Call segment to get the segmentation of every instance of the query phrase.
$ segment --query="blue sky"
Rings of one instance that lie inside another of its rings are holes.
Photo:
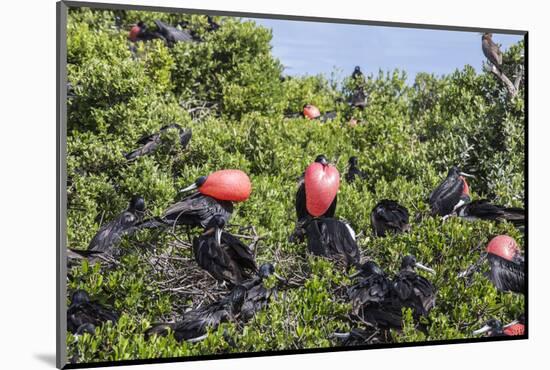
[[[340,78],[350,74],[355,65],[360,65],[364,73],[377,73],[379,69],[386,71],[398,68],[407,72],[409,84],[414,80],[414,76],[419,72],[427,72],[439,75],[452,73],[456,69],[468,64],[480,72],[484,58],[481,48],[481,34],[477,32],[444,31],[360,25],[353,25],[266,19],[252,19],[259,24],[272,29],[273,35],[272,45],[274,54],[285,66],[285,74],[292,75],[316,74],[321,73],[328,75],[336,68],[340,70]],[[521,40],[523,36],[515,35],[493,34],[493,40],[502,45],[502,50]]]

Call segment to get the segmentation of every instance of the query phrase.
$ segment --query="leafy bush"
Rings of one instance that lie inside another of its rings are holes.
[[[427,197],[454,164],[478,176],[471,184],[473,198],[487,197],[508,206],[524,206],[524,124],[522,92],[513,100],[508,100],[503,86],[489,73],[476,74],[470,66],[442,78],[420,73],[411,87],[406,84],[406,76],[399,71],[366,76],[364,84],[370,100],[364,112],[354,111],[344,103],[353,87],[347,78],[341,85],[320,76],[281,78],[282,64],[270,54],[271,32],[250,21],[217,17],[223,26],[217,32],[207,32],[205,17],[159,13],[95,11],[83,8],[70,10],[68,29],[68,76],[74,95],[68,102],[68,246],[84,249],[100,226],[124,210],[131,196],[138,193],[146,199],[148,216],[158,215],[177,198],[177,190],[209,172],[224,168],[240,168],[250,175],[254,189],[249,201],[237,205],[232,224],[255,227],[261,238],[256,249],[258,262],[275,261],[280,274],[290,278],[302,270],[303,285],[280,292],[269,307],[244,326],[223,324],[201,343],[177,343],[172,337],[145,339],[143,334],[153,321],[178,319],[194,300],[191,295],[163,289],[160,275],[150,262],[151,257],[162,253],[189,261],[192,251],[172,248],[176,239],[187,237],[184,229],[160,236],[145,230],[122,240],[123,258],[113,268],[84,262],[69,269],[69,291],[82,287],[101,302],[112,305],[123,314],[116,326],[105,324],[93,336],[67,337],[69,356],[85,362],[96,361],[336,346],[332,332],[350,330],[349,305],[337,292],[350,282],[344,270],[324,259],[307,256],[305,245],[292,245],[286,241],[294,226],[294,200],[297,178],[316,155],[324,153],[344,174],[349,156],[357,156],[368,179],[340,186],[337,215],[349,221],[358,233],[363,258],[373,258],[388,272],[397,272],[402,255],[412,254],[438,272],[433,281],[438,288],[437,305],[430,315],[426,333],[416,330],[410,312],[405,315],[405,330],[392,333],[395,342],[469,338],[473,328],[492,316],[509,322],[524,310],[523,296],[498,293],[482,273],[476,273],[468,285],[456,275],[477,260],[484,244],[495,234],[508,233],[523,245],[524,237],[508,223],[471,222],[459,219],[442,220],[428,217]],[[134,51],[126,38],[129,25],[142,19],[151,25],[154,18],[173,23],[184,21],[204,40],[199,43],[181,43],[170,49],[161,42],[138,43]],[[370,212],[379,199],[396,199],[412,213],[412,232],[382,239],[371,237]],[[175,145],[177,137],[168,135],[165,149],[127,163],[123,154],[135,149],[137,139],[173,122],[194,130],[190,146],[184,150]],[[298,118],[283,118],[286,113],[299,112],[304,103],[315,103],[323,111],[336,110],[338,119],[324,123]],[[505,52],[505,71],[512,73],[515,64],[524,62],[522,42]],[[352,115],[361,122],[356,128],[346,123]],[[205,114],[197,118],[194,114],[195,107],[203,107]]]

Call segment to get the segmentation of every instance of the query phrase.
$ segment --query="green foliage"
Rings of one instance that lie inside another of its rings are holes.
[[[437,304],[421,332],[408,311],[404,314],[404,331],[391,333],[394,341],[409,342],[470,337],[473,328],[492,316],[509,322],[524,310],[523,297],[497,292],[481,271],[467,284],[456,275],[478,259],[484,244],[495,234],[507,233],[523,244],[523,237],[511,225],[451,219],[444,223],[428,216],[427,198],[452,164],[478,175],[471,183],[473,198],[487,197],[508,206],[524,206],[524,127],[522,91],[510,102],[502,85],[489,73],[476,74],[470,66],[442,78],[420,73],[411,87],[406,84],[406,76],[399,71],[367,76],[361,81],[370,97],[365,111],[353,111],[344,102],[355,86],[349,78],[338,84],[321,76],[292,77],[281,81],[282,64],[271,55],[270,31],[246,20],[216,18],[223,24],[218,32],[206,32],[206,17],[158,13],[70,10],[68,30],[68,77],[75,96],[68,102],[68,246],[84,250],[100,226],[125,209],[131,196],[138,193],[146,199],[148,216],[159,215],[178,198],[177,190],[212,171],[224,168],[240,168],[251,176],[253,191],[249,201],[237,204],[232,224],[253,225],[262,237],[256,249],[258,262],[275,261],[280,274],[290,279],[300,270],[306,275],[302,286],[280,291],[267,308],[242,327],[229,322],[221,326],[200,343],[177,343],[171,336],[146,339],[143,334],[152,322],[178,319],[184,312],[174,312],[174,307],[189,306],[190,297],[163,290],[149,261],[154,251],[190,259],[191,251],[173,250],[174,237],[187,238],[185,230],[176,230],[176,235],[154,235],[147,230],[123,239],[121,263],[109,268],[86,263],[70,268],[68,290],[83,288],[99,301],[113,306],[123,314],[117,325],[105,324],[93,336],[67,337],[69,356],[85,362],[96,361],[336,346],[329,334],[350,329],[349,306],[341,293],[350,282],[345,271],[327,260],[307,256],[305,245],[288,244],[287,239],[294,226],[294,199],[297,179],[316,155],[324,153],[344,174],[349,156],[356,155],[368,179],[351,184],[341,183],[336,215],[349,221],[360,235],[358,239],[364,258],[373,258],[388,272],[397,272],[401,255],[410,254],[436,270]],[[142,19],[152,27],[154,18],[175,24],[185,20],[204,42],[181,43],[170,49],[159,41],[137,44],[133,54],[126,38],[128,26]],[[395,199],[410,209],[413,230],[405,235],[382,238],[371,237],[370,210],[381,198]],[[168,132],[159,151],[128,163],[122,155],[136,148],[136,140],[173,122],[194,130],[190,146],[184,151],[176,144],[176,132]],[[314,103],[324,112],[335,109],[338,119],[327,123],[282,117],[284,113],[300,112],[304,103]],[[522,43],[505,52],[505,71],[512,74],[516,64],[522,62]],[[187,110],[194,104],[210,106],[210,114],[194,120]],[[357,128],[346,125],[350,115],[362,122]]]

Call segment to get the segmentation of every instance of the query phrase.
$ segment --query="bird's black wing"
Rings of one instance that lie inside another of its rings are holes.
[[[308,218],[309,216],[306,205],[306,199],[305,184],[303,180],[302,178],[297,189],[295,205],[297,218],[298,222],[302,221]]]
[[[348,295],[352,303],[355,312],[357,312],[363,305],[374,302],[379,303],[388,297],[391,291],[391,283],[387,277],[383,275],[374,274],[363,279],[359,282],[351,286],[348,290]]]
[[[233,211],[233,203],[226,201],[220,201],[197,192],[188,196],[179,202],[175,203],[166,210],[163,216],[142,222],[138,226],[142,228],[167,227],[172,227],[175,225],[188,225],[194,227],[202,226],[204,229],[214,215],[221,215],[227,223],[230,218]]]
[[[498,256],[488,254],[488,258],[490,265],[489,277],[497,289],[504,292],[509,291],[524,294],[525,290],[524,277],[524,264],[521,258],[514,262],[508,261]]]
[[[175,27],[166,24],[159,20],[154,20],[155,23],[161,34],[163,34],[167,41],[172,43],[176,42],[180,42],[193,41],[193,37],[189,32],[181,30]]]
[[[489,61],[498,68],[501,66],[502,62],[502,53],[499,48],[497,44],[496,44],[491,40],[483,40],[482,45],[482,49],[484,54]]]
[[[220,281],[225,281],[236,284],[242,281],[242,275],[240,270],[235,261],[233,261],[227,251],[216,243],[214,235],[210,234],[211,235],[204,235],[193,240],[193,249],[196,262],[202,268],[207,271],[216,279]]]
[[[132,160],[140,156],[146,155],[156,150],[160,143],[160,135],[157,133],[150,136],[137,143],[142,144],[142,146],[138,148],[133,151],[126,154],[125,157],[128,160]]]
[[[119,317],[118,313],[111,309],[104,307],[98,303],[92,302],[86,302],[76,305],[71,305],[67,311],[67,329],[71,332],[75,334],[79,327],[85,324],[91,324],[95,326],[98,326],[105,322],[109,321],[116,323]]]
[[[138,217],[129,211],[125,211],[115,219],[100,228],[89,244],[88,249],[89,251],[113,253],[116,246],[124,234],[129,234],[135,231],[135,226],[138,221]]]
[[[426,316],[429,311],[435,306],[435,297],[436,289],[428,280],[418,275],[414,272],[408,271],[401,271],[396,277],[393,282],[392,289],[403,306],[413,308],[415,316]]]
[[[306,227],[306,234],[308,241],[307,245],[311,253],[327,257],[334,257],[345,260],[348,265],[357,264],[360,259],[360,253],[354,237],[345,223],[331,218],[318,218],[310,221]]]
[[[248,247],[239,239],[233,235],[227,232],[223,232],[221,238],[222,244],[226,247],[226,251],[230,258],[236,262],[243,270],[250,270],[254,272],[257,271],[257,267],[256,262],[254,256]]]
[[[429,200],[432,210],[432,214],[437,214],[441,216],[445,216],[452,213],[454,211],[454,207],[460,202],[464,188],[464,183],[459,177],[449,176],[431,193]]]

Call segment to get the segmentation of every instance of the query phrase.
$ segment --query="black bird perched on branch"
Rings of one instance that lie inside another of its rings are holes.
[[[485,56],[494,67],[501,73],[502,61],[502,53],[499,48],[497,44],[493,42],[492,37],[492,33],[484,33],[482,36],[482,50]]]
[[[91,301],[87,292],[83,290],[77,290],[72,295],[70,304],[67,310],[67,330],[74,334],[78,335],[87,332],[91,334],[95,333],[95,327],[100,325],[105,322],[109,321],[116,323],[119,317],[118,313],[111,309],[104,307],[98,303]]]
[[[408,307],[412,308],[414,317],[427,316],[430,310],[435,306],[436,296],[436,289],[432,283],[425,278],[416,273],[415,268],[419,268],[429,272],[435,275],[435,271],[417,262],[414,256],[409,255],[403,258],[400,271],[392,282],[392,288],[400,304],[404,307]]]
[[[239,313],[243,304],[246,294],[246,288],[237,285],[229,294],[218,301],[202,307],[184,313],[184,319],[175,323],[166,323],[154,324],[152,328],[148,329],[145,334],[147,338],[153,335],[167,335],[170,329],[173,334],[175,339],[180,342],[184,340],[186,341],[195,342],[205,339],[209,328],[214,330],[222,323],[236,320],[236,317]]]
[[[524,315],[521,315],[518,319],[504,326],[501,321],[493,318],[487,321],[483,327],[477,330],[476,330],[471,334],[476,335],[487,333],[485,335],[489,337],[504,336],[513,336],[524,335],[525,331],[525,324]]]
[[[524,258],[519,249],[514,239],[506,235],[500,235],[493,238],[487,246],[487,256],[490,266],[489,278],[499,291],[508,292],[508,291],[516,293],[524,294],[525,290],[524,273]]]
[[[368,261],[360,266],[358,272],[351,276],[353,278],[360,276],[360,281],[351,286],[348,290],[348,296],[352,304],[353,313],[352,317],[372,327],[385,329],[402,327],[402,320],[401,305],[396,298],[393,292],[392,283],[383,270],[374,261]]]
[[[178,130],[180,140],[179,140],[181,147],[185,149],[189,143],[191,139],[192,135],[192,129],[184,129],[177,124],[171,124],[161,128],[159,132],[149,135],[147,135],[139,139],[137,143],[141,145],[139,148],[125,155],[126,160],[132,160],[140,156],[146,155],[151,153],[155,151],[161,145],[162,141],[162,135],[171,129]]]
[[[195,259],[199,266],[209,272],[213,277],[219,281],[226,281],[233,285],[241,283],[245,279],[250,278],[250,272],[256,272],[257,268],[254,256],[247,246],[241,240],[229,233],[222,231],[225,225],[225,219],[219,215],[215,215],[212,220],[212,227],[208,228],[200,237],[193,239],[193,250]]]
[[[348,171],[345,175],[345,178],[348,183],[350,183],[354,181],[357,176],[360,179],[366,179],[367,176],[365,172],[364,172],[358,168],[358,158],[354,156],[353,156],[349,158],[348,165]]]
[[[304,226],[308,250],[315,255],[322,256],[343,261],[349,266],[358,264],[360,259],[360,252],[356,240],[356,236],[354,231],[349,224],[329,217],[323,217],[321,218],[314,218],[306,222]]]
[[[409,231],[410,230],[409,217],[409,213],[406,208],[395,201],[384,199],[379,202],[373,209],[371,213],[371,224],[376,236],[382,237],[386,236],[388,232],[393,234],[397,234]]]
[[[525,212],[523,208],[509,207],[505,207],[491,204],[488,200],[476,200],[458,207],[456,210],[457,215],[468,220],[475,220],[479,219],[483,220],[506,221],[513,223],[517,227],[524,226]]]
[[[181,30],[175,27],[169,25],[159,20],[154,20],[158,30],[158,33],[162,36],[166,43],[168,47],[172,47],[178,42],[186,42],[195,41],[195,40],[191,33],[185,30]]]
[[[473,176],[460,171],[458,167],[454,166],[449,171],[446,178],[431,194],[429,198],[429,203],[431,207],[431,211],[432,215],[437,215],[442,216],[445,218],[452,214],[457,208],[470,201],[469,191],[469,187],[464,177],[473,177]]]
[[[145,202],[143,198],[139,196],[134,196],[131,200],[127,209],[113,220],[101,227],[89,244],[88,250],[82,250],[70,249],[70,251],[84,257],[92,257],[99,254],[106,254],[110,256],[116,255],[118,251],[117,247],[123,235],[131,234],[137,230],[137,225],[141,220],[145,211]]]

